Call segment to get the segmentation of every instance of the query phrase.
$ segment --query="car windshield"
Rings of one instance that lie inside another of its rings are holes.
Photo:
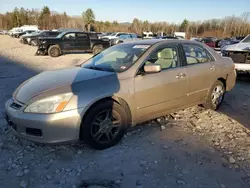
[[[150,46],[151,45],[133,44],[120,44],[109,48],[94,56],[82,65],[82,67],[87,68],[106,71],[115,72],[123,72],[130,68],[138,59]]]
[[[109,36],[114,36],[118,33],[113,33]]]
[[[245,43],[249,43],[250,41],[250,35],[248,35],[248,36],[241,41],[241,42]]]

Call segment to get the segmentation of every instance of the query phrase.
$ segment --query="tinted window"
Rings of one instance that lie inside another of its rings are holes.
[[[131,38],[131,36],[127,34],[125,35],[120,35],[119,38],[122,39],[126,39]]]
[[[191,64],[203,63],[212,61],[212,59],[208,52],[207,51],[207,50],[199,46],[195,45],[188,44],[184,44],[183,46],[187,62],[188,65]]]
[[[83,39],[87,39],[87,34],[83,33],[78,33],[77,36],[78,38]]]
[[[49,36],[56,36],[60,33],[55,32],[49,32]]]
[[[135,34],[131,34],[132,38],[137,38],[137,35]]]
[[[75,37],[75,33],[69,33],[64,35],[64,39],[69,39],[67,40],[74,39],[75,39],[76,35]]]
[[[159,64],[163,67],[161,68],[164,69],[174,68],[178,66],[178,61],[177,48],[173,46],[174,47],[168,46],[170,47],[165,47],[160,49],[156,51],[151,54],[146,62],[146,64],[153,63]]]
[[[250,43],[250,34],[249,36],[245,38],[242,42],[245,43]]]

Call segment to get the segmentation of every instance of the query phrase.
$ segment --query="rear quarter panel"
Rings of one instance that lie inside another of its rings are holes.
[[[226,91],[230,91],[235,85],[236,81],[236,72],[234,67],[234,63],[231,58],[227,57],[223,57],[215,52],[217,54],[212,54],[214,55],[216,59],[215,63],[216,67],[216,73],[218,78],[222,78],[226,80]]]

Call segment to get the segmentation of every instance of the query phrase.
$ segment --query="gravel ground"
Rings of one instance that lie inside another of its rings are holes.
[[[238,80],[235,88],[225,96],[225,101],[218,112],[207,110],[197,106],[183,110],[166,117],[159,118],[136,127],[127,134],[120,144],[102,151],[93,151],[81,143],[52,146],[37,144],[14,136],[1,115],[3,111],[5,101],[10,98],[13,91],[20,83],[32,76],[44,70],[73,66],[79,60],[89,59],[90,54],[69,54],[56,58],[34,56],[36,48],[26,45],[20,44],[18,40],[5,36],[0,36],[0,187],[7,188],[28,187],[35,188],[66,187],[70,188],[83,187],[138,188],[226,188],[245,188],[250,187],[250,113],[249,109],[250,99],[250,79],[246,77]]]

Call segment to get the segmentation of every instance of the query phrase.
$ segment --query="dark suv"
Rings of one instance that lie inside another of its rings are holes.
[[[69,31],[67,32],[63,32],[56,37],[46,38],[40,38],[39,43],[38,49],[36,55],[49,55],[52,57],[57,57],[66,52],[93,52],[93,54],[96,54],[100,52],[104,49],[109,47],[110,45],[109,41],[105,41],[101,39],[96,39],[93,35],[92,33],[82,32],[74,31],[76,32]]]

